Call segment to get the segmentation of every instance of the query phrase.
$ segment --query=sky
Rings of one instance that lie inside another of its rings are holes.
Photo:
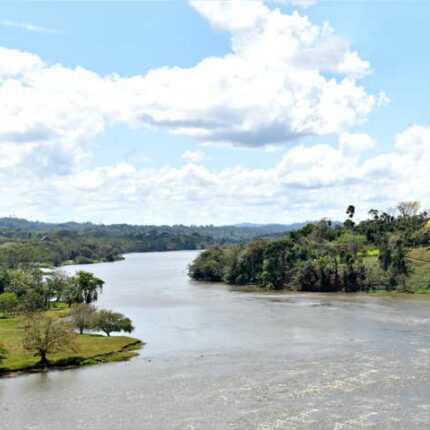
[[[81,221],[144,224],[181,224],[288,223],[325,218],[343,221],[348,204],[356,205],[358,218],[364,219],[370,208],[387,209],[402,201],[419,200],[425,208],[430,206],[428,167],[430,163],[430,47],[430,1],[323,1],[307,0],[258,1],[246,0],[176,1],[102,1],[0,2],[0,216],[15,216],[50,222]]]

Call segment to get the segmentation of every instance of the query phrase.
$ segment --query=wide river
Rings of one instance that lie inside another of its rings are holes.
[[[134,334],[148,343],[132,361],[71,370],[28,375],[0,380],[0,429],[35,430],[90,430],[251,429],[429,429],[430,424],[430,301],[428,297],[392,297],[365,295],[291,294],[270,294],[240,291],[221,284],[195,283],[186,277],[186,267],[198,253],[186,252],[131,254],[122,262],[100,264],[83,267],[107,281],[98,305],[120,311],[132,318],[136,327]],[[81,266],[71,266],[66,269],[73,272]]]

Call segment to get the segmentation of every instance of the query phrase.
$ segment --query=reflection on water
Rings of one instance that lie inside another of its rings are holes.
[[[183,252],[131,254],[124,261],[83,267],[107,281],[98,305],[117,310],[132,318],[136,329],[134,335],[148,342],[140,356],[132,361],[82,369],[24,376],[0,381],[0,428],[35,429],[202,429],[381,428],[425,428],[430,419],[430,302],[428,297],[404,297],[322,294],[272,294],[217,284],[196,283],[187,279],[186,268],[197,253]],[[78,267],[69,266],[66,270],[73,271]]]

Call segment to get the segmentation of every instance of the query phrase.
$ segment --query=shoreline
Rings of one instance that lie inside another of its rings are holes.
[[[105,353],[82,357],[79,356],[62,359],[52,362],[52,364],[43,368],[36,365],[27,368],[19,369],[0,369],[0,379],[11,378],[17,377],[23,375],[37,373],[46,373],[52,371],[75,369],[115,362],[127,361],[139,355],[139,353],[134,351],[140,350],[146,343],[136,338],[130,338],[131,342],[116,350]]]

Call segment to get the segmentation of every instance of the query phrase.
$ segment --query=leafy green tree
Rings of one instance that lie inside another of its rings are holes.
[[[62,270],[57,269],[49,273],[46,280],[47,288],[50,292],[50,296],[58,302],[62,300],[67,301],[66,298],[68,292],[70,288],[74,282],[74,278],[66,272]]]
[[[84,271],[78,271],[75,278],[75,281],[80,297],[79,296],[80,301],[89,304],[98,300],[98,294],[103,290],[104,281],[96,277],[92,273]]]
[[[32,314],[40,312],[45,309],[45,304],[44,297],[40,293],[33,291],[29,291],[21,297],[19,303],[18,310],[26,314]]]
[[[209,281],[214,282],[218,282],[223,280],[224,263],[223,259],[224,255],[222,250],[218,248],[213,248],[202,252],[197,258],[189,267],[189,273],[190,277],[196,280]]]
[[[24,348],[35,353],[35,355],[40,356],[40,366],[45,367],[49,366],[48,354],[66,351],[76,351],[76,334],[70,326],[63,321],[60,321],[51,316],[38,314],[30,316],[24,320],[23,327],[24,332],[23,343]]]
[[[407,255],[406,251],[401,241],[396,241],[393,254],[392,255],[391,270],[394,276],[399,279],[403,289],[403,291],[406,291],[406,282],[407,278],[411,275],[413,271],[410,262],[406,259]]]
[[[4,290],[7,292],[11,292],[15,293],[19,298],[29,291],[34,284],[33,284],[30,273],[19,270],[7,270],[7,282],[6,286]]]
[[[267,289],[282,289],[285,285],[287,278],[287,272],[295,259],[293,243],[290,239],[275,239],[268,242],[264,252],[263,268],[262,269],[261,280]]]
[[[353,205],[349,205],[346,211],[346,213],[349,217],[351,219],[354,217],[355,213],[355,206]]]
[[[108,337],[113,332],[124,332],[131,333],[134,329],[131,320],[120,313],[109,310],[100,310],[94,315],[93,322],[93,329],[97,331],[103,331]]]
[[[19,302],[18,296],[14,293],[7,292],[5,293],[0,294],[0,312],[3,312],[4,317],[5,316],[9,313],[13,312],[17,309]]]
[[[44,248],[37,244],[13,243],[2,248],[0,254],[0,267],[8,269],[20,269],[27,270],[38,263],[42,263],[49,260],[49,252]]]

